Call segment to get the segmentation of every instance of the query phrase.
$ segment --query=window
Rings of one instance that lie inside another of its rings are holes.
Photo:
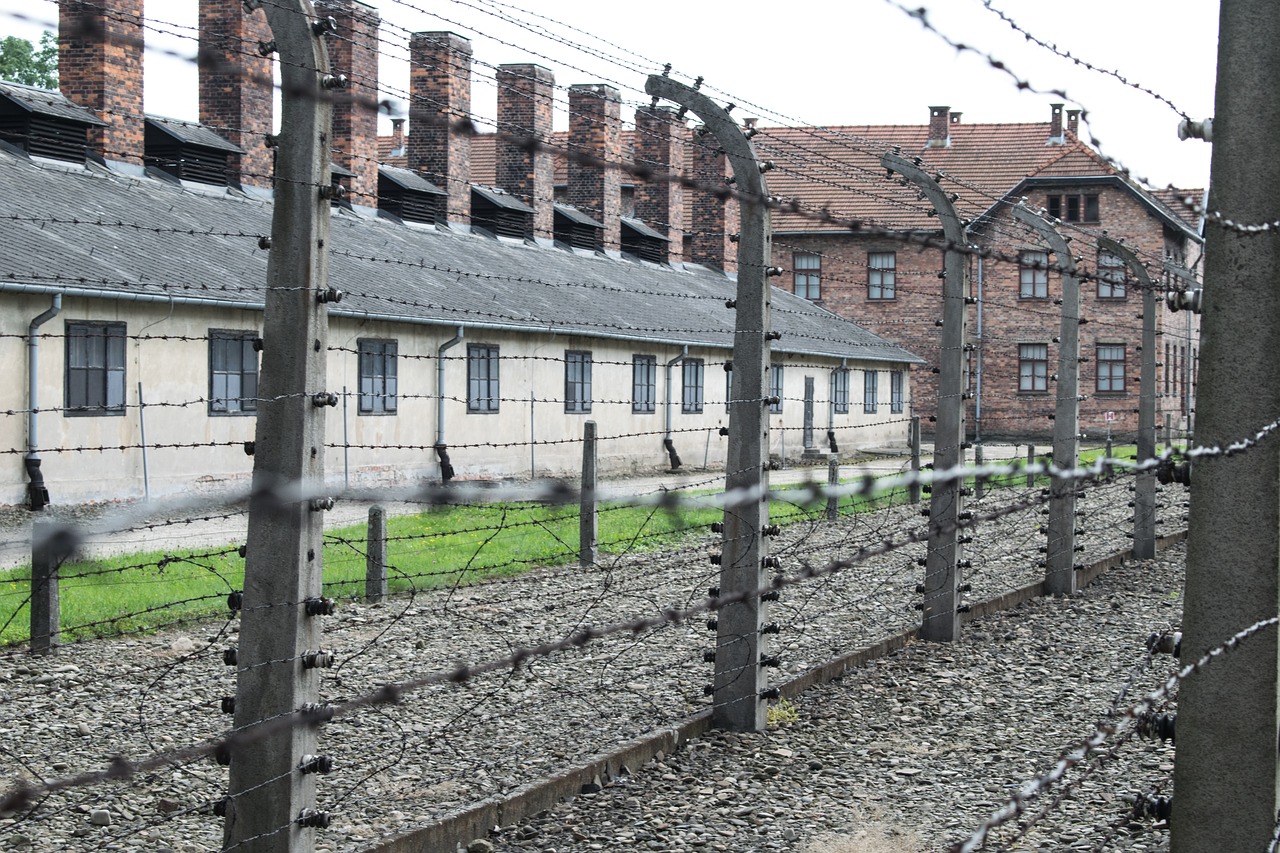
[[[1097,298],[1102,299],[1126,299],[1126,276],[1127,268],[1123,259],[1113,254],[1106,252],[1100,252],[1098,256],[1097,271]]]
[[[874,252],[868,254],[868,298],[872,300],[891,300],[896,298],[896,252]]]
[[[471,413],[495,413],[499,411],[500,403],[500,351],[497,345],[469,344],[467,352],[467,411]]]
[[[1171,386],[1171,378],[1173,374],[1171,358],[1171,344],[1165,343],[1165,356],[1162,364],[1163,370],[1163,388],[1165,396],[1169,395]]]
[[[1121,393],[1126,390],[1125,385],[1126,380],[1125,371],[1126,347],[1122,344],[1098,344],[1096,350],[1096,362],[1097,368],[1096,389],[1097,393]]]
[[[1047,392],[1048,364],[1048,349],[1047,344],[1019,344],[1019,382],[1018,387],[1019,393],[1036,393]]]
[[[125,389],[125,342],[126,326],[122,323],[67,322],[66,327],[66,368],[65,415],[122,415],[124,411]]]
[[[1047,196],[1046,203],[1047,212],[1050,217],[1070,222],[1099,222],[1099,196],[1095,194],[1053,194]]]
[[[565,411],[571,413],[589,413],[592,409],[592,354],[588,351],[565,351]]]
[[[899,414],[904,411],[904,371],[896,370],[890,372],[891,386],[891,392],[890,409],[891,413]]]
[[[701,413],[703,409],[704,363],[703,359],[694,359],[686,358],[682,364],[682,413]]]
[[[769,395],[772,399],[769,404],[769,412],[774,413],[783,413],[783,405],[784,374],[782,365],[772,364],[770,368],[769,381]]]
[[[1048,253],[1041,251],[1024,251],[1019,253],[1019,271],[1020,283],[1019,298],[1026,299],[1043,299],[1048,297]]]
[[[656,406],[656,356],[650,355],[633,355],[633,394],[632,409],[633,413],[654,413]]]
[[[834,412],[838,414],[847,414],[849,410],[849,383],[850,371],[846,369],[836,369],[832,375],[832,399]]]
[[[360,390],[358,408],[359,414],[394,414],[397,410],[397,342],[388,340],[358,340]]]
[[[863,408],[864,414],[876,414],[878,409],[878,372],[873,370],[868,370],[864,372],[864,395]]]
[[[255,413],[258,393],[258,356],[255,347],[258,336],[256,332],[210,330],[209,336],[210,357],[209,362],[210,376],[209,413],[221,415],[250,415]]]
[[[795,252],[793,258],[794,293],[798,296],[810,300],[817,300],[821,298],[821,257],[815,253]]]

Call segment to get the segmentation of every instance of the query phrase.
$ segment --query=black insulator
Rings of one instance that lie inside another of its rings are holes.
[[[235,697],[227,696],[220,699],[220,707],[223,714],[233,714],[235,710],[236,701]]]
[[[307,650],[300,657],[303,668],[327,668],[332,666],[334,661],[334,655],[330,652],[323,650]]]
[[[305,703],[299,708],[299,713],[307,723],[317,724],[329,721],[334,717],[334,707],[327,703]]]
[[[781,661],[779,657],[775,656],[762,656],[760,659],[760,667],[775,668],[781,666]]]
[[[228,607],[231,612],[236,612],[241,610],[243,605],[243,593],[239,591],[234,591],[228,594],[227,601]]]
[[[216,763],[222,766],[229,766],[231,763],[231,752],[229,744],[223,743],[215,747],[214,756]]]
[[[702,657],[703,661],[709,663],[714,663],[716,659],[716,650],[704,650]]]
[[[326,616],[333,615],[336,609],[336,604],[333,598],[319,597],[317,598],[309,598],[304,602],[305,612],[307,616]]]
[[[775,601],[779,600],[780,596],[779,592],[776,590],[771,590],[763,593],[759,596],[761,601]]]
[[[223,661],[226,666],[238,666],[238,650],[235,648],[229,648],[224,650],[223,655]]]
[[[709,587],[708,590],[708,597],[715,598],[719,597],[720,593],[720,587]]]
[[[304,774],[314,773],[327,774],[331,772],[333,768],[332,758],[327,755],[316,755],[306,754],[301,760],[299,767],[300,772]]]
[[[776,688],[769,688],[761,692],[759,695],[762,700],[775,700],[781,697],[780,689]]]
[[[777,623],[767,623],[761,627],[759,633],[762,634],[779,634],[781,631],[781,626]]]
[[[319,828],[327,828],[330,824],[330,816],[328,812],[314,809],[306,808],[301,810],[295,821],[300,827]]]
[[[722,559],[722,555],[718,553],[715,553],[708,555],[709,562],[713,565],[721,565]]]
[[[724,529],[724,525],[723,522],[712,522],[710,525],[711,532],[716,533],[722,533]]]
[[[256,448],[256,441],[245,441],[243,444],[244,453],[249,456],[253,456]]]
[[[706,620],[706,629],[712,631],[717,630],[718,626],[718,620],[714,618]]]

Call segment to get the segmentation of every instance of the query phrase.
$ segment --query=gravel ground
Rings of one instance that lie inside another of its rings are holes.
[[[916,645],[796,700],[796,719],[758,735],[712,735],[653,765],[491,839],[500,850],[801,850],[829,833],[868,832],[857,849],[932,849],[976,825],[1004,795],[1087,734],[1141,656],[1146,635],[1178,620],[1181,559],[1173,554],[1156,562],[1114,570],[1074,599],[1041,601],[968,627],[963,643],[946,646]],[[318,735],[336,770],[319,781],[319,806],[333,812],[333,826],[316,834],[316,851],[355,851],[566,767],[626,740],[678,722],[706,706],[710,634],[698,619],[634,635],[625,633],[503,673],[409,694],[402,704],[333,720]],[[511,580],[418,595],[373,606],[351,603],[326,622],[326,647],[336,651],[337,665],[323,674],[322,697],[336,703],[386,684],[504,656],[514,648],[562,638],[583,624],[605,624],[701,601],[716,578],[709,535],[678,551],[627,554],[594,567],[539,571]],[[222,664],[222,649],[235,645],[236,621],[150,636],[79,644],[50,659],[0,658],[0,778],[52,779],[101,768],[117,753],[132,760],[225,733],[230,719],[219,713],[220,699],[234,691],[234,673]],[[208,807],[226,792],[226,769],[206,760],[174,763],[130,780],[50,795],[32,811],[0,822],[3,843],[38,850],[202,851],[219,849],[221,826]],[[787,590],[769,616],[783,628],[772,647],[790,674],[913,625],[923,545],[912,545]],[[1157,783],[1171,759],[1163,747],[1133,743],[1054,813],[1047,830],[1015,848],[1090,846],[1123,808],[1116,794]],[[1035,507],[980,525],[967,551],[974,601],[1038,579],[1043,515]],[[785,570],[846,557],[856,548],[919,530],[923,519],[909,506],[822,523],[793,525],[774,544]],[[1119,484],[1091,487],[1081,503],[1083,563],[1127,546],[1128,492]],[[1125,830],[1113,847],[1158,850],[1160,835]],[[976,508],[988,513],[1023,494],[1001,490]]]

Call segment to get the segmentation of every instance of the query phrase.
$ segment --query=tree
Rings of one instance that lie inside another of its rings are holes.
[[[46,31],[41,34],[39,49],[26,39],[10,36],[0,41],[0,79],[55,90],[58,85],[57,69],[58,61],[58,46],[56,37],[52,32]]]

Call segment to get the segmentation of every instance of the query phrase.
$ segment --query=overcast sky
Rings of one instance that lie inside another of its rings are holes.
[[[473,39],[476,81],[472,106],[479,117],[492,119],[496,97],[489,66],[530,61],[553,69],[558,84],[610,82],[622,90],[625,120],[632,105],[649,102],[642,92],[645,78],[670,61],[676,74],[705,76],[704,91],[738,105],[736,116],[758,115],[764,124],[925,124],[932,105],[948,106],[973,123],[1047,121],[1056,96],[1018,89],[1013,77],[990,66],[986,57],[954,49],[888,0],[727,4],[677,0],[650,0],[632,5],[583,0],[370,0],[382,15],[384,46],[381,74],[389,98],[407,91],[406,32],[445,29]],[[1212,115],[1217,43],[1218,0],[1187,0],[1174,8],[1165,0],[1075,0],[1069,5],[1036,0],[988,0],[1033,36],[1155,92],[1173,106],[1101,72],[1086,70],[1029,42],[978,0],[905,0],[912,9],[924,4],[930,21],[952,41],[965,43],[996,59],[1037,90],[1064,89],[1068,106],[1088,110],[1089,127],[1104,152],[1156,186],[1204,187],[1208,179],[1209,145],[1177,139],[1178,110],[1197,120]],[[178,33],[168,37],[149,29],[145,107],[150,113],[194,120],[197,116],[195,66],[160,51],[193,57],[197,0],[148,0],[146,11],[154,26]],[[58,9],[51,0],[0,0],[0,33],[38,39],[41,26],[13,15],[55,23]],[[562,110],[556,128],[568,125]]]

